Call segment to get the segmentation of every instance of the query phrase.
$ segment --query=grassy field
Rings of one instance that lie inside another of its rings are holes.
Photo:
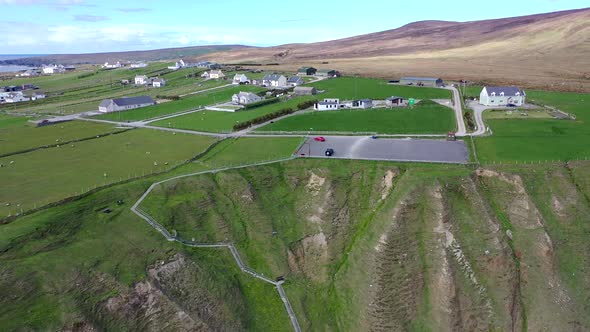
[[[520,161],[535,162],[549,160],[563,160],[590,159],[590,130],[587,124],[590,120],[590,94],[528,91],[527,95],[530,100],[556,107],[566,112],[576,114],[576,121],[565,120],[543,119],[486,120],[486,124],[493,130],[493,136],[476,138],[476,149],[481,162],[509,162]]]
[[[1,158],[0,161],[5,167],[0,168],[0,188],[0,215],[4,216],[31,209],[81,193],[98,186],[168,169],[197,155],[214,142],[213,138],[148,130],[133,130],[128,132],[87,141]]]
[[[361,78],[343,77],[341,78],[325,80],[310,84],[320,90],[326,90],[325,94],[320,95],[322,98],[331,97],[348,100],[365,98],[376,99],[383,99],[393,96],[400,96],[405,98],[428,99],[451,99],[451,92],[443,89],[397,85],[390,85],[384,80]]]
[[[160,121],[155,121],[152,125],[163,127],[168,127],[208,132],[231,132],[236,123],[253,119],[257,117],[277,111],[284,108],[292,108],[296,109],[297,105],[303,101],[315,99],[312,95],[307,97],[297,97],[285,102],[276,103],[248,110],[233,112],[209,111],[202,111],[186,115]],[[238,90],[243,88],[237,88]]]
[[[29,150],[34,148],[54,145],[86,138],[90,138],[109,133],[121,131],[112,125],[78,121],[67,122],[49,126],[38,127],[28,122],[29,118],[23,117],[4,116],[6,117],[0,117],[0,149],[0,155]]]
[[[171,101],[156,105],[122,112],[117,112],[95,116],[99,119],[117,121],[132,121],[143,120],[195,109],[216,103],[223,102],[231,100],[232,95],[241,91],[257,92],[263,89],[253,86],[231,86],[233,87],[222,88],[215,90],[187,96],[177,101]]]
[[[302,132],[309,131],[312,127],[314,132],[373,132],[383,134],[442,134],[452,130],[456,127],[453,111],[449,108],[430,101],[424,100],[412,108],[361,110],[350,110],[315,112],[290,117],[259,128],[259,131],[291,131]]]

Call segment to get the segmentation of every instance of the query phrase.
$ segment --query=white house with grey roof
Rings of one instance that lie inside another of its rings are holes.
[[[479,103],[486,106],[507,106],[512,105],[517,106],[521,106],[525,103],[526,93],[522,90],[517,87],[484,87],[481,92],[480,95]]]
[[[304,84],[306,82],[299,76],[291,76],[287,81],[287,83],[289,86],[296,87]]]
[[[147,85],[148,83],[148,77],[145,75],[136,75],[134,81],[136,86],[137,85]]]
[[[256,102],[260,101],[263,99],[261,97],[253,93],[249,92],[239,92],[238,94],[234,94],[232,97],[232,103],[240,105],[245,105]]]
[[[127,97],[112,99],[103,100],[99,106],[99,112],[104,113],[108,113],[120,111],[124,111],[139,108],[148,106],[155,105],[155,101],[151,97],[147,96],[139,96],[135,97]]]
[[[248,84],[251,82],[245,74],[235,74],[234,78],[233,79],[232,84],[237,84],[235,85],[244,84]]]
[[[285,76],[277,74],[268,74],[262,79],[262,84],[268,87],[283,87],[287,86],[287,79]]]

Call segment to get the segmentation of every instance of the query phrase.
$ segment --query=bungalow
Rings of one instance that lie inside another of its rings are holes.
[[[183,60],[181,60],[177,62],[172,66],[168,66],[167,68],[171,70],[177,70],[183,68],[185,64]]]
[[[137,75],[135,78],[134,83],[135,81],[135,85],[147,85],[148,83],[148,77],[145,75]]]
[[[137,97],[127,97],[114,99],[110,99],[104,100],[100,103],[99,108],[99,112],[104,113],[108,113],[112,112],[129,110],[148,106],[155,105],[154,101],[151,97],[147,96],[139,96]]]
[[[479,103],[486,106],[522,106],[525,102],[526,97],[526,93],[522,90],[516,87],[484,87],[480,94],[480,98]]]
[[[320,69],[322,70],[318,70],[315,74],[315,76],[320,77],[325,77],[330,78],[339,77],[340,75],[340,73],[338,71],[329,69]]]
[[[444,85],[444,81],[440,78],[426,77],[402,77],[400,80],[400,84],[405,85],[427,86],[428,87],[439,87]]]
[[[404,104],[404,102],[403,97],[393,96],[385,99],[385,103],[387,107],[399,106]]]
[[[221,67],[218,63],[214,62],[206,61],[202,61],[195,64],[195,66],[199,68],[214,69],[220,69]]]
[[[316,74],[317,70],[316,68],[310,67],[302,67],[298,69],[297,74],[299,76],[312,76]]]
[[[108,63],[110,62],[105,62],[105,64],[101,67],[104,69],[112,69],[121,68],[122,66],[122,65],[119,61],[113,64]]]
[[[220,70],[212,70],[208,72],[205,72],[200,76],[208,79],[215,79],[224,78],[225,76],[225,74]]]
[[[245,74],[236,74],[233,79],[232,84],[248,84],[251,82]]]
[[[40,92],[34,92],[30,97],[31,100],[37,100],[46,98],[46,95],[44,93]]]
[[[371,108],[373,107],[372,100],[370,99],[361,99],[359,100],[354,100],[346,103],[345,105],[347,108],[360,109],[366,109]]]
[[[294,89],[294,93],[296,96],[313,95],[317,94],[317,91],[315,87],[295,87]]]
[[[295,87],[303,84],[306,82],[299,76],[291,76],[287,81],[287,85]]]
[[[16,75],[18,77],[34,77],[39,75],[39,73],[34,69],[30,69]]]
[[[249,92],[239,92],[238,94],[234,94],[232,97],[232,103],[240,105],[245,105],[256,102],[260,101],[263,99],[261,97],[253,93]]]
[[[322,111],[329,110],[337,110],[341,108],[342,106],[339,99],[331,98],[327,98],[323,100],[325,101],[320,102],[316,102],[314,105],[314,110]]]
[[[147,67],[147,64],[143,62],[138,62],[140,63],[134,63],[130,64],[130,68],[143,68]]]
[[[158,77],[159,78],[153,78],[151,79],[151,83],[154,88],[158,88],[163,87],[166,85],[166,80]]]
[[[277,74],[269,74],[263,77],[263,85],[267,86],[268,87],[283,87],[287,86],[287,79],[285,76]]]
[[[8,95],[4,98],[4,102],[9,103],[15,103],[29,101],[31,99],[23,95],[23,93],[19,91],[20,92],[14,92],[8,93]]]
[[[43,74],[47,74],[49,75],[59,73],[64,73],[65,71],[65,67],[61,65],[44,65],[42,69]]]

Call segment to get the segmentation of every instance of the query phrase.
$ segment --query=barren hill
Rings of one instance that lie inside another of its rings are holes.
[[[307,44],[291,44],[267,48],[250,48],[210,54],[205,57],[228,63],[280,63],[279,68],[291,70],[300,65],[327,66],[321,62],[330,62],[329,66],[351,74],[391,77],[402,75],[436,75],[444,78],[495,81],[506,83],[518,83],[526,86],[547,87],[571,90],[590,90],[590,8],[510,18],[468,22],[425,21],[412,23],[396,29],[337,40]]]

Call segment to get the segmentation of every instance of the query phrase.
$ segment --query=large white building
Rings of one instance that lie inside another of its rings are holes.
[[[66,70],[64,66],[62,65],[44,65],[42,68],[43,75],[44,74],[48,74],[48,75],[60,73],[64,73]]]
[[[239,92],[238,94],[234,94],[232,97],[232,101],[234,104],[245,105],[256,102],[260,101],[263,99],[261,97],[253,93],[249,92]]]
[[[512,105],[517,106],[521,106],[525,103],[526,93],[522,90],[516,87],[484,87],[480,94],[480,98],[479,103],[486,106],[507,106]]]

